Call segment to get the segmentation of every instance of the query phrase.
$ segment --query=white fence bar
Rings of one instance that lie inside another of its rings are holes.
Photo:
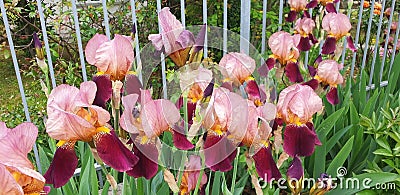
[[[15,71],[18,83],[20,93],[25,114],[26,120],[27,122],[31,122],[27,103],[21,76],[20,73],[18,62],[16,54],[14,47],[14,42],[13,44],[12,36],[9,25],[7,16],[6,11],[3,0],[0,0],[0,7],[2,14],[4,25],[6,32],[12,58]],[[41,167],[40,160],[36,144],[36,142],[33,147],[36,164],[39,172],[42,173],[42,169]]]
[[[168,99],[167,92],[166,74],[166,70],[165,57],[163,53],[162,52],[160,56],[161,60],[162,76],[163,93],[163,97],[164,99]],[[158,14],[161,10],[161,0],[157,0],[157,12]],[[158,22],[159,30],[160,34],[162,31],[162,29],[159,20]]]
[[[309,56],[309,51],[306,51],[305,55],[304,66],[308,71]],[[312,18],[313,9],[310,9],[308,10],[311,18]]]
[[[223,55],[224,55],[228,52],[227,47],[227,36],[228,28],[227,23],[228,25],[228,21],[227,12],[228,14],[227,5],[227,1],[229,0],[224,0],[223,3]]]
[[[81,36],[79,24],[79,19],[78,17],[76,4],[75,0],[71,0],[72,6],[73,15],[74,19],[76,33],[78,46],[79,53],[81,65],[83,80],[83,81],[87,81],[87,77],[86,70],[85,61],[83,51]]]
[[[185,1],[183,0],[180,1],[181,16],[181,22],[184,28],[186,27],[185,16]]]
[[[282,0],[280,0],[279,7],[279,16],[278,20],[279,18],[278,22],[279,20],[278,30],[279,32],[282,28],[283,18],[283,9],[284,1]]]
[[[380,37],[381,33],[383,17],[384,13],[386,0],[383,0],[382,3],[382,10],[380,14],[380,20],[379,18],[378,28],[376,36],[374,52],[373,59],[371,65],[370,76],[368,85],[370,86],[372,83],[374,72],[377,54],[379,58],[379,49],[378,51]],[[359,74],[362,75],[362,73]]]
[[[262,28],[261,45],[261,54],[263,54],[265,53],[266,41],[266,20],[267,4],[267,0],[263,0],[263,6],[262,23]],[[261,64],[262,66],[265,62],[265,59],[263,58],[261,58]]]
[[[385,65],[387,52],[389,40],[391,28],[393,17],[396,0],[392,0],[391,10],[390,14],[389,21],[387,29],[386,40],[385,39],[384,50],[382,60],[380,72],[380,78],[379,80],[381,83],[382,79],[383,73]],[[384,9],[381,11],[384,12]],[[398,26],[397,28],[399,28]]]
[[[106,32],[105,31],[107,38],[108,36],[109,41],[111,39],[110,36],[111,38],[110,34],[109,21],[108,15],[107,4],[107,0],[102,0],[102,6],[104,18],[104,24]]]
[[[136,13],[136,7],[135,0],[130,0],[132,11],[132,20],[133,24],[136,29],[135,34],[135,54],[137,69],[140,69],[138,73],[139,80],[143,83],[142,78],[142,66],[140,53],[140,49],[138,33],[138,29]]]
[[[370,17],[369,17],[367,30],[365,43],[364,47],[364,51],[363,56],[361,69],[360,74],[361,75],[365,67],[367,55],[369,51],[369,46],[370,34],[372,23],[375,1],[376,0],[372,0],[371,6],[370,9]],[[352,64],[352,68],[354,68],[353,66]],[[353,75],[352,73],[351,76]]]
[[[363,6],[364,0],[361,0],[360,4],[359,15],[358,19],[356,35],[354,44],[355,44],[356,48],[357,47],[359,39],[360,32],[362,19],[363,11]],[[355,64],[357,52],[353,52],[351,67],[350,77],[352,78],[353,77]],[[374,2],[373,1],[372,6],[374,5]],[[370,9],[373,10],[373,8]],[[372,0],[374,1],[375,1],[376,0]],[[372,12],[371,14],[373,14]],[[366,48],[368,48],[367,46]]]
[[[208,19],[207,10],[207,0],[203,0],[203,6],[202,4],[203,12],[203,24],[207,25],[206,26],[205,36],[204,45],[203,52],[204,50],[204,58],[207,58],[208,56],[208,34],[207,30],[208,26],[207,17]]]
[[[251,5],[251,1],[247,0],[241,0],[241,4],[240,17],[241,15],[240,22],[240,52],[245,52],[243,53],[249,54],[249,50],[250,32],[250,15]]]
[[[49,46],[48,38],[47,33],[46,26],[44,18],[44,14],[43,9],[41,4],[41,0],[37,0],[37,5],[40,18],[41,27],[44,41],[47,58],[47,63],[49,67],[50,77],[51,77],[52,87],[54,88],[56,87],[56,83],[55,79],[53,66],[52,61],[51,54]]]
[[[390,66],[388,74],[392,73],[391,72],[392,66],[393,65],[396,54],[396,47],[398,43],[399,39],[400,25],[400,15],[399,13],[397,27],[395,36],[394,43],[392,51],[392,54],[390,62]]]

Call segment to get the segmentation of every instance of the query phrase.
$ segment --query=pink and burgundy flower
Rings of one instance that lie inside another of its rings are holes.
[[[100,107],[93,105],[97,88],[95,82],[89,81],[81,84],[80,89],[75,87],[63,84],[52,90],[48,100],[47,107],[48,119],[46,123],[46,130],[50,137],[59,140],[57,149],[52,162],[44,177],[46,178],[46,183],[52,184],[56,187],[60,187],[67,183],[72,176],[78,164],[78,160],[74,150],[74,146],[77,141],[87,142],[93,147],[95,147],[99,157],[108,165],[118,171],[128,171],[137,163],[138,159],[134,154],[125,147],[115,134],[114,131],[109,128],[107,123],[110,119],[110,115],[107,111]]]
[[[315,132],[312,122],[312,118],[314,114],[322,109],[322,99],[316,94],[312,88],[307,85],[296,84],[283,89],[280,94],[277,105],[277,117],[281,119],[287,124],[284,133],[284,142],[283,147],[286,153],[292,156],[310,156],[314,151],[314,147],[321,144]]]
[[[114,81],[117,80],[124,81],[125,76],[131,68],[134,57],[134,53],[132,45],[130,38],[120,35],[116,34],[113,40],[109,40],[105,35],[100,34],[96,34],[93,38],[89,40],[88,44],[86,45],[85,52],[86,59],[89,64],[96,66],[99,72],[110,75],[110,79]]]
[[[289,167],[287,173],[288,180],[289,182],[289,186],[293,194],[300,194],[301,190],[302,190],[303,182],[304,171],[302,165],[301,160],[298,156],[294,157],[292,162]]]
[[[170,11],[168,7],[165,7],[159,12],[158,17],[162,30],[161,34],[152,34],[147,37],[153,44],[157,51],[165,52],[165,55],[170,57],[173,62],[180,67],[186,64],[187,59],[191,48],[194,44],[195,40],[194,35],[189,31],[184,29],[182,25]]]
[[[300,41],[297,47],[300,51],[308,51],[311,47],[312,46],[311,43],[314,44],[318,42],[314,36],[313,33],[313,31],[315,27],[315,23],[311,18],[305,17],[301,19],[299,19],[297,20],[295,26],[295,33],[301,35]]]
[[[335,4],[339,2],[341,0],[311,0],[308,4],[306,8],[315,8],[318,4],[322,4],[320,5],[325,6],[327,12],[332,13],[336,13],[336,11]]]
[[[180,188],[180,194],[188,194],[196,188],[197,183],[200,178],[200,171],[202,167],[201,162],[201,158],[198,156],[193,155],[189,156],[188,161],[185,166],[186,167],[184,172],[183,173]],[[207,176],[204,172],[201,177],[199,188],[202,189],[203,187],[207,182]]]
[[[136,105],[138,98],[138,94],[131,94],[122,98],[122,102],[125,109],[119,122],[122,128],[132,134],[133,145],[134,143],[133,149],[135,153],[139,158],[138,164],[132,168],[132,170],[127,171],[127,174],[135,177],[144,177],[148,179],[152,177],[157,173],[158,167],[158,151],[156,147],[156,143],[157,139],[163,132],[168,131],[172,133],[174,145],[179,149],[186,150],[191,149],[195,146],[189,142],[184,135],[183,129],[177,125],[178,121],[181,119],[179,111],[173,103],[166,99],[151,100],[150,90],[141,90],[140,110]]]
[[[212,71],[202,67],[197,68],[199,69],[187,71],[182,71],[180,77],[180,87],[182,91],[183,92],[188,94],[187,97],[194,103],[198,102],[200,100],[204,97],[204,92],[212,80]]]
[[[322,85],[331,87],[330,88],[330,89],[326,96],[328,101],[329,102],[334,105],[339,103],[339,99],[337,91],[337,85],[339,85],[343,83],[343,77],[340,72],[343,68],[343,64],[339,64],[334,60],[325,60],[319,63],[316,76],[314,78],[319,81]]]
[[[288,2],[290,6],[290,11],[287,18],[286,17],[286,21],[291,22],[295,21],[298,13],[305,10],[308,3],[307,0],[289,0]]]
[[[254,71],[256,66],[255,61],[255,60],[251,58],[251,57],[244,53],[231,52],[223,56],[223,57],[219,63],[219,65],[221,72],[225,79],[225,81],[231,81],[237,86],[241,85],[242,84],[247,80],[251,79],[251,76]]]
[[[303,78],[301,74],[297,62],[298,57],[299,59],[299,51],[297,47],[300,42],[300,35],[296,34],[292,36],[288,33],[283,31],[279,31],[271,35],[268,41],[268,44],[273,54],[269,56],[266,62],[263,66],[267,66],[269,70],[274,67],[277,62],[281,65],[277,68],[284,67],[285,69],[286,76],[287,76],[291,82],[302,82]]]
[[[51,190],[47,187],[45,187],[45,178],[39,173],[34,170],[34,166],[29,160],[27,156],[32,149],[38,134],[38,129],[33,123],[23,123],[12,129],[7,128],[5,122],[0,122],[0,143],[1,147],[0,152],[0,194],[16,194],[20,195],[27,194],[46,194]]]
[[[345,15],[341,13],[327,13],[329,14],[325,15],[322,21],[322,27],[328,34],[327,39],[326,39],[322,48],[322,54],[331,54],[335,52],[336,46],[337,41],[346,36],[347,41],[349,49],[351,49],[355,53],[356,49],[349,32],[351,28],[351,24],[349,18]]]

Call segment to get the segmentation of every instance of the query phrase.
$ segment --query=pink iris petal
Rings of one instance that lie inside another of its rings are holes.
[[[13,176],[7,169],[4,165],[0,164],[0,176],[1,174],[0,181],[0,194],[15,194],[20,195],[24,194],[23,190],[21,187],[16,181]]]
[[[293,62],[289,62],[285,67],[285,71],[286,75],[288,78],[290,82],[303,82],[303,78],[300,72],[300,70],[297,63]]]
[[[323,45],[321,53],[326,55],[329,54],[333,54],[336,48],[336,42],[337,42],[335,37],[328,36],[328,37],[325,41]]]
[[[334,60],[325,60],[321,62],[318,67],[317,72],[318,77],[324,82],[331,85],[342,84],[344,81],[343,77],[340,72],[343,68],[343,64],[340,64],[338,63]]]
[[[329,103],[333,105],[335,105],[339,103],[340,102],[339,100],[337,88],[333,87],[331,87],[329,91],[326,95],[326,97]]]
[[[306,123],[311,119],[313,114],[314,114],[322,109],[322,101],[320,97],[315,93],[311,87],[303,85],[296,84],[291,86],[290,86],[281,91],[277,105],[277,110],[280,116],[287,122],[291,121],[291,113],[300,119],[301,122]]]
[[[251,58],[251,57],[244,53],[231,52],[223,56],[219,63],[219,67],[221,68],[221,72],[225,78],[231,79],[236,85],[238,85],[244,82],[254,71],[256,67],[255,60]]]
[[[94,136],[94,141],[99,157],[108,165],[114,169],[118,171],[123,172],[129,170],[138,163],[138,157],[133,154],[132,152],[127,149],[115,134],[113,130],[109,133],[101,132]]]
[[[50,165],[50,166],[44,175],[47,184],[53,184],[54,188],[58,188],[66,184],[73,175],[76,168],[78,164],[78,159],[75,153],[74,147],[74,143],[72,142],[67,142],[56,150],[52,161]]]
[[[226,172],[232,169],[232,162],[235,157],[236,149],[236,147],[224,136],[218,136],[210,134],[208,134],[205,141],[204,146],[205,163],[207,167],[209,167],[211,170],[216,171]]]
[[[95,134],[96,128],[92,122],[96,122],[97,125],[102,126],[108,122],[110,118],[109,112],[97,106],[91,105],[94,100],[97,88],[95,83],[91,81],[83,82],[80,89],[67,85],[60,85],[53,89],[49,96],[47,108],[48,118],[46,125],[46,130],[50,137],[59,140],[78,140],[89,141],[91,140],[91,136]],[[89,109],[92,114],[95,118],[90,119],[96,119],[96,121],[89,122],[76,114],[81,108]]]
[[[295,26],[295,30],[299,33],[303,35],[304,34],[308,35],[312,33],[314,29],[316,24],[315,23],[313,19],[305,17],[297,20]]]
[[[288,2],[290,6],[290,7],[292,10],[301,11],[305,9],[307,5],[307,0],[289,0]]]
[[[315,133],[311,130],[305,125],[303,125],[299,126],[290,124],[286,126],[284,133],[284,142],[283,147],[286,153],[293,157],[296,156],[310,156],[314,151],[316,143],[318,139]]]
[[[173,130],[173,142],[175,146],[179,149],[184,150],[189,150],[194,148],[194,145],[185,137],[184,130],[183,128],[177,125],[174,125]]]
[[[186,162],[186,167],[185,172],[189,173],[188,174],[187,179],[188,191],[190,191],[194,190],[197,184],[198,180],[200,176],[200,171],[202,167],[201,163],[201,159],[199,156],[192,155],[190,156],[189,156],[187,164]],[[207,176],[204,172],[203,174],[200,182],[200,188],[207,183]]]
[[[325,15],[322,21],[322,28],[329,34],[338,38],[340,38],[347,35],[347,34],[350,30],[352,26],[348,17],[345,15],[341,13],[327,13],[329,14]]]
[[[148,38],[152,43],[154,47],[155,47],[157,51],[161,51],[163,49],[164,45],[163,41],[162,36],[161,34],[152,34],[148,36]]]
[[[298,181],[303,177],[304,173],[304,172],[300,158],[296,156],[293,160],[288,169],[287,174],[290,180],[291,179],[296,179]]]
[[[92,65],[95,65],[96,61],[96,52],[99,47],[104,43],[108,41],[108,39],[105,35],[99,34],[96,33],[96,35],[90,39],[86,46],[85,50],[85,54],[87,62]]]
[[[134,142],[133,147],[133,151],[139,159],[139,160],[135,166],[130,170],[126,172],[127,174],[136,178],[143,177],[147,178],[145,179],[150,179],[154,176],[155,176],[158,170],[158,151],[154,143],[140,144],[136,142]],[[136,138],[131,138],[134,139]]]
[[[251,157],[254,159],[256,170],[258,174],[264,181],[269,182],[273,179],[276,180],[280,179],[282,177],[272,156],[271,149],[270,147],[262,147]]]
[[[96,84],[97,88],[95,99],[94,98],[93,104],[99,106],[103,108],[106,108],[106,101],[107,103],[110,99],[112,95],[112,83],[109,75],[95,75],[97,76],[93,76],[93,80]]]
[[[125,85],[126,93],[129,94],[138,94],[139,96],[138,100],[139,99],[140,101],[140,96],[141,94],[140,89],[144,88],[143,87],[141,82],[137,76],[133,74],[127,74],[125,78]]]
[[[223,82],[221,85],[221,87],[225,88],[229,90],[231,93],[233,90],[233,85],[232,84],[234,83],[230,82]]]
[[[293,35],[293,36],[288,33],[283,31],[279,31],[271,35],[271,36],[268,41],[268,44],[271,49],[273,54],[279,59],[281,63],[287,63],[285,62],[291,59],[296,59],[299,57],[299,53],[296,47],[299,43],[300,39],[300,37],[296,35]]]
[[[133,114],[135,106],[136,103],[138,99],[138,95],[136,94],[132,94],[122,97],[122,103],[124,107],[124,111],[121,116],[120,119],[119,123],[122,129],[126,130],[127,132],[134,133],[139,133],[139,131],[137,125],[135,116]]]
[[[187,30],[183,30],[176,41],[182,49],[190,47],[194,44],[195,39],[193,34],[189,31]]]
[[[163,31],[166,32],[172,31],[176,29],[182,29],[181,31],[183,30],[183,26],[182,25],[170,11],[170,8],[168,7],[164,7],[159,13],[158,15],[160,24],[162,28]],[[176,34],[180,34],[180,31],[179,33]]]
[[[98,69],[100,71],[111,75],[111,80],[122,80],[130,69],[134,58],[134,53],[132,45],[130,41],[126,38],[120,35],[116,34],[113,40],[107,42],[103,44],[97,49],[95,58],[96,62],[95,65]]]
[[[180,87],[182,91],[186,91],[190,89],[194,84],[196,84],[200,87],[203,92],[210,83],[212,81],[213,75],[211,70],[201,67],[198,68],[198,69],[190,71],[185,71],[181,72],[180,81]]]
[[[268,77],[269,68],[268,67],[266,63],[262,64],[257,70],[257,71],[261,77]]]

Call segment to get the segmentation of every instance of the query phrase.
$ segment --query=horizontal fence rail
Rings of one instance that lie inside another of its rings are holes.
[[[379,72],[379,82],[381,87],[388,85],[388,83],[385,79],[384,69],[387,62],[389,66],[389,70],[386,75],[390,74],[394,61],[396,46],[399,40],[400,18],[400,13],[397,19],[397,28],[394,33],[394,48],[389,52],[389,36],[384,37],[382,30],[386,30],[388,35],[391,30],[391,26],[395,21],[394,14],[399,2],[396,0],[389,1],[384,0],[380,1],[372,0],[369,13],[364,10],[363,4],[365,0],[361,0],[360,4],[351,8],[347,8],[347,1],[342,1],[342,3],[336,5],[337,10],[343,9],[349,17],[357,18],[356,28],[352,28],[352,32],[355,36],[354,44],[359,48],[358,52],[353,53],[347,52],[345,43],[340,62],[345,63],[346,56],[351,59],[351,63],[347,64],[350,70],[350,76],[358,75],[362,75],[364,70],[368,68],[370,73],[366,90],[370,90],[376,87],[373,83],[375,67],[375,63],[379,58],[381,62]],[[73,16],[75,34],[77,42],[83,81],[88,80],[85,62],[82,38],[80,28],[80,20],[78,16],[78,10],[85,6],[101,6],[103,10],[103,24],[106,36],[111,40],[112,36],[110,29],[107,0],[97,1],[80,2],[72,0],[71,9]],[[7,10],[4,4],[4,0],[0,0],[0,5],[4,24],[8,40],[8,45],[10,50],[25,113],[26,121],[30,121],[31,119],[19,67],[18,58],[14,47],[14,43],[7,16]],[[241,39],[240,50],[248,53],[251,36],[251,20],[250,11],[252,8],[251,1],[246,0],[236,1],[241,3],[240,22],[240,31]],[[37,9],[40,19],[41,32],[44,43],[51,82],[52,89],[57,85],[55,76],[47,31],[47,27],[42,2],[41,0],[37,0]],[[268,50],[267,45],[267,20],[268,4],[268,0],[263,0],[262,5],[262,20],[261,45],[260,52],[265,55]],[[223,38],[222,42],[224,55],[228,50],[228,13],[229,11],[228,0],[223,0],[223,22],[222,26],[223,30]],[[161,60],[162,82],[163,92],[162,97],[168,99],[165,56],[162,52],[160,56]],[[137,16],[135,12],[137,5],[135,0],[130,0],[132,25],[136,27],[135,35],[136,37],[143,32],[139,28]],[[136,68],[141,81],[142,77],[141,67],[147,65],[142,63],[140,56],[140,47],[139,40],[135,40]],[[371,32],[374,21],[374,6],[376,2],[382,3],[382,8],[378,22],[378,27],[376,32]],[[285,0],[278,1],[278,30],[281,30],[285,15],[284,10]],[[202,19],[203,23],[208,24],[208,8],[213,5],[207,5],[207,0],[202,0]],[[184,26],[188,25],[185,13],[185,1],[180,0],[180,7],[181,20]],[[37,148],[35,144],[34,149],[34,154],[38,171],[43,173],[40,162]],[[391,8],[389,21],[384,23],[384,12],[387,8]],[[209,56],[207,32],[206,33],[204,52],[204,57]],[[368,67],[367,57],[372,48],[373,52],[371,67]],[[157,13],[162,9],[163,3],[161,0],[156,0],[157,8]],[[305,68],[313,59],[309,59],[309,52],[305,53]],[[368,23],[366,29],[363,26],[363,20],[366,14],[369,14]],[[378,54],[380,49],[381,41],[384,41],[383,52],[382,57]],[[360,33],[365,32],[364,42],[361,42]],[[316,14],[319,10],[308,10],[311,15]],[[357,55],[361,55],[361,62],[357,65]],[[371,42],[372,36],[376,36],[375,42]],[[76,169],[75,175],[79,175],[80,169]],[[158,29],[161,34],[162,30],[159,24]],[[263,58],[258,65],[263,64]],[[322,40],[320,45],[322,48]]]

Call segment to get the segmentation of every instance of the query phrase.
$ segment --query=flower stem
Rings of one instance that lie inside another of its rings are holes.
[[[240,147],[238,147],[236,156],[234,162],[234,166],[233,175],[231,187],[231,193],[234,194],[234,191],[236,182],[237,170],[238,162],[240,151]]]
[[[204,172],[205,166],[205,160],[203,152],[202,154],[201,152],[200,156],[202,160],[202,165],[199,175],[196,185],[195,190],[193,194],[196,195],[198,194],[199,188],[202,180],[202,176]]]
[[[144,193],[143,178],[139,178],[136,180],[137,184],[137,194],[144,194]]]

